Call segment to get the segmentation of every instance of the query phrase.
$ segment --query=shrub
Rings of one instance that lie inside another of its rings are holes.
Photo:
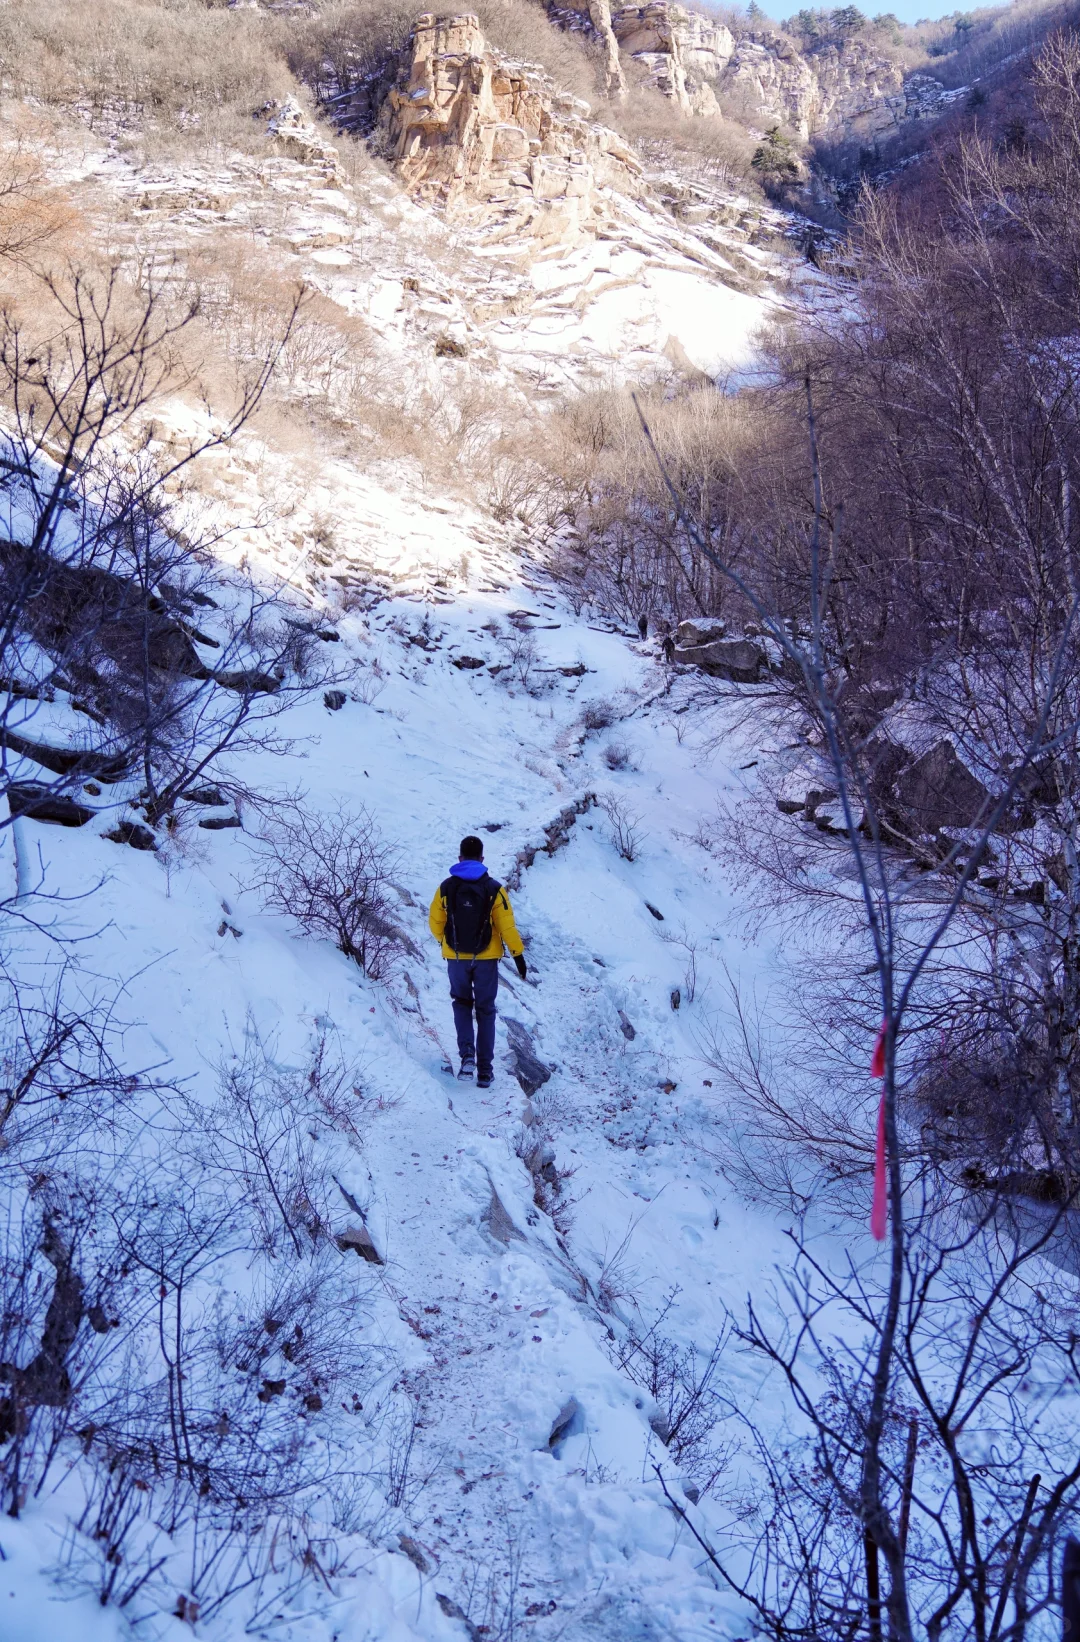
[[[191,0],[14,0],[0,11],[0,53],[7,90],[17,98],[32,97],[50,105],[76,107],[95,125],[104,120],[142,125],[152,121],[207,133],[225,117],[233,139],[249,116],[271,96],[286,92],[288,76],[274,41],[274,25],[258,11],[209,7]]]
[[[603,698],[598,698],[585,705],[582,715],[582,723],[586,731],[596,731],[607,728],[614,722],[615,710],[611,702]]]
[[[386,978],[398,946],[407,944],[403,934],[391,920],[387,890],[396,862],[395,852],[382,841],[373,820],[364,809],[354,813],[341,809],[325,817],[314,816],[292,804],[282,817],[268,824],[259,839],[264,871],[253,887],[263,889],[267,906],[292,918],[308,934],[332,938],[340,951],[357,963],[370,979]]]
[[[639,854],[643,836],[639,830],[641,817],[629,810],[625,803],[613,793],[598,797],[598,803],[611,824],[610,837],[613,845],[621,858],[632,863]]]

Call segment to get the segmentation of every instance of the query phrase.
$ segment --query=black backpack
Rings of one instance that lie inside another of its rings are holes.
[[[492,912],[502,885],[486,874],[481,878],[472,881],[450,876],[440,887],[447,909],[445,939],[454,952],[460,954],[475,955],[486,949],[492,939]]]

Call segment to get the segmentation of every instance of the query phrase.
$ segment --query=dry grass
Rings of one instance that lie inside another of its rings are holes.
[[[297,456],[331,451],[366,468],[377,458],[412,464],[431,482],[472,501],[488,501],[497,493],[503,447],[521,443],[520,420],[529,431],[523,444],[539,448],[539,420],[523,412],[504,390],[471,369],[440,374],[427,371],[427,353],[408,364],[382,340],[366,319],[352,314],[314,288],[307,288],[254,426],[275,447]],[[297,282],[282,271],[272,253],[249,238],[223,231],[202,239],[187,251],[178,287],[199,292],[200,316],[187,341],[192,363],[214,399],[231,392],[231,383],[273,352],[286,327],[297,292]],[[512,517],[518,510],[513,505],[502,516]]]
[[[680,617],[707,609],[720,614],[731,602],[731,590],[716,583],[702,565],[682,564],[670,551],[670,504],[627,389],[605,389],[576,397],[532,427],[519,427],[503,459],[517,478],[520,496],[516,513],[523,521],[558,529],[553,551],[559,574],[581,606],[591,602],[620,619],[636,621],[643,610]],[[765,504],[773,478],[787,466],[783,443],[773,436],[768,408],[757,398],[718,395],[712,385],[668,387],[638,394],[657,445],[690,514],[713,541],[728,545],[733,560],[743,551],[739,526]]]
[[[4,265],[6,291],[10,293],[12,277],[32,259],[70,252],[81,228],[79,217],[65,191],[48,180],[39,154],[49,134],[30,110],[16,109],[0,126],[0,264]]]
[[[314,17],[289,21],[288,32],[280,34],[290,67],[322,98],[354,89],[383,68],[390,55],[405,46],[411,25],[424,8],[410,0],[330,0]],[[594,49],[582,36],[560,32],[533,0],[472,0],[462,9],[477,15],[488,42],[511,58],[539,65],[559,86],[591,101],[597,94]]]
[[[725,105],[724,118],[685,118],[668,99],[648,85],[636,86],[628,102],[604,102],[597,115],[635,145],[650,169],[676,168],[718,186],[756,187],[750,164],[756,143],[742,122],[744,113],[748,123],[761,116],[749,103],[744,111]]]
[[[289,90],[289,76],[277,42],[277,22],[256,11],[210,6],[199,0],[10,0],[0,11],[0,83],[6,96],[78,111],[93,127],[156,124],[186,131],[192,140],[241,137],[252,113],[270,98]]]

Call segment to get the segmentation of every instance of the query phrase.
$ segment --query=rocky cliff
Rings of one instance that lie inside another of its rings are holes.
[[[857,36],[822,43],[809,52],[798,52],[788,41],[772,33],[736,37],[728,27],[716,19],[665,0],[654,0],[647,5],[616,8],[611,15],[611,29],[622,51],[643,70],[646,80],[688,115],[709,117],[728,110],[763,125],[779,122],[804,141],[822,134],[836,139],[873,138],[909,120],[935,114],[950,96],[930,75],[906,77],[898,64],[870,40]]]
[[[559,25],[591,33],[604,54],[607,92],[632,97],[635,76],[673,102],[686,116],[711,117],[726,111],[764,126],[779,122],[804,142],[818,135],[836,140],[873,139],[908,121],[933,117],[954,97],[931,74],[908,74],[870,35],[822,41],[809,51],[797,51],[790,42],[772,31],[737,35],[716,17],[664,0],[630,6],[612,6],[609,0],[548,0],[548,12]]]
[[[539,69],[511,62],[488,46],[474,14],[446,17],[425,14],[417,18],[379,119],[382,148],[415,198],[441,207],[447,217],[480,225],[490,240],[528,233],[534,241],[566,243],[597,223],[607,212],[603,190],[610,186],[631,195],[638,191],[641,167],[628,145],[613,132],[591,121],[589,105],[559,90]]]
[[[356,123],[377,129],[381,149],[413,197],[476,231],[489,243],[530,241],[530,254],[547,245],[571,245],[611,225],[625,201],[649,193],[633,146],[594,118],[588,104],[564,91],[537,65],[513,60],[486,41],[476,14],[418,15],[405,47],[377,86],[364,89],[370,113],[353,112]],[[837,141],[871,142],[912,120],[933,117],[955,96],[927,73],[906,75],[869,34],[824,42],[803,53],[775,33],[737,35],[722,21],[665,0],[613,8],[608,0],[563,0],[549,8],[553,21],[594,38],[601,77],[613,102],[631,100],[645,82],[691,119],[737,116],[752,129],[781,125],[803,142],[821,136]]]
[[[583,31],[594,36],[603,51],[603,76],[607,94],[625,98],[628,90],[620,53],[620,43],[613,25],[613,15],[610,0],[549,0],[547,8],[552,19],[564,28]]]
[[[618,8],[611,23],[622,50],[644,70],[648,81],[664,95],[674,101],[685,114],[708,116],[721,113],[713,85],[723,74],[736,49],[736,40],[727,26],[697,12],[656,0],[648,5]]]

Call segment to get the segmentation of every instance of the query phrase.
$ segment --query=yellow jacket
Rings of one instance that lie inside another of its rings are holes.
[[[494,959],[501,958],[507,948],[513,957],[523,954],[523,943],[517,930],[508,895],[503,887],[499,886],[491,914],[492,938],[484,950],[475,954],[454,951],[445,938],[447,910],[443,884],[439,885],[432,900],[429,912],[429,926],[433,935],[440,942],[443,958]]]

